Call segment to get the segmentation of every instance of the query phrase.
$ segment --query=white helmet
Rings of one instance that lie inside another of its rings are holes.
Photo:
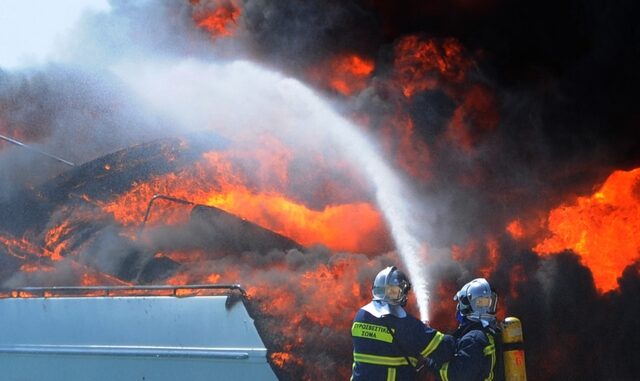
[[[392,305],[396,305],[405,306],[407,301],[407,295],[411,288],[411,284],[405,274],[394,266],[390,266],[379,272],[375,278],[372,289],[374,301],[383,301]]]
[[[458,302],[457,308],[461,315],[473,321],[481,321],[487,323],[495,319],[495,315],[497,306],[497,294],[493,292],[487,280],[483,278],[477,278],[466,284],[456,293],[454,300]]]

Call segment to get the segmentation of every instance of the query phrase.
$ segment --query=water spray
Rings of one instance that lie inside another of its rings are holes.
[[[421,319],[424,323],[429,321],[428,305],[429,299],[428,283],[426,279],[425,265],[421,259],[421,252],[424,248],[417,237],[412,233],[410,227],[415,226],[419,223],[410,209],[414,198],[392,169],[377,150],[375,145],[354,125],[337,114],[317,96],[311,91],[296,81],[298,88],[294,95],[302,101],[315,106],[318,114],[331,119],[327,125],[328,131],[355,164],[363,170],[375,188],[375,195],[376,201],[387,222],[397,249],[413,284]]]
[[[410,230],[419,224],[411,208],[416,205],[409,190],[379,153],[375,144],[356,126],[340,115],[324,100],[301,82],[258,67],[248,62],[235,62],[224,65],[187,60],[170,66],[154,66],[147,63],[116,68],[117,74],[133,87],[157,111],[176,120],[176,125],[189,126],[200,129],[214,125],[215,131],[228,138],[243,141],[256,137],[266,131],[298,147],[305,144],[314,149],[322,148],[322,141],[346,156],[369,179],[375,190],[375,199],[388,225],[397,250],[413,284],[422,321],[429,321],[428,306],[429,295],[425,264],[421,261],[421,240]]]

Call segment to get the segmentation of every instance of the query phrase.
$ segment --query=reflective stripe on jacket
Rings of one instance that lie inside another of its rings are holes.
[[[353,356],[354,361],[352,376],[352,381],[410,381],[416,379],[415,366],[419,363],[418,358],[428,357],[440,365],[452,356],[454,343],[453,338],[426,326],[410,314],[402,318],[392,315],[386,315],[378,318],[361,308],[356,315],[351,329],[354,349]]]
[[[443,364],[438,373],[439,379],[443,381],[501,381],[502,374],[499,370],[499,361],[494,334],[488,329],[483,329],[481,325],[472,324],[467,327],[462,327],[463,335],[456,340],[455,354],[451,360]]]

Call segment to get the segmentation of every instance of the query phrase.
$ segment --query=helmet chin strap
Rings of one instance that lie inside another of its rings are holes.
[[[496,317],[494,315],[488,314],[484,313],[486,314],[471,314],[467,316],[465,316],[467,320],[481,323],[483,327],[486,327],[491,325],[496,321]]]

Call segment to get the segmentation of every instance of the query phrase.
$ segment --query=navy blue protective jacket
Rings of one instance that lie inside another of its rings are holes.
[[[453,357],[450,361],[446,362],[439,368],[435,368],[440,380],[445,381],[502,381],[504,378],[500,346],[500,338],[496,329],[490,326],[485,327],[479,322],[472,322],[466,319],[453,335],[456,340],[455,353]]]
[[[365,310],[366,306],[359,310],[354,319],[352,327],[352,335],[354,351],[353,355],[354,359],[351,381],[411,381],[417,378],[415,366],[422,359],[428,357],[432,363],[440,365],[453,355],[454,340],[452,336],[443,334],[425,325],[416,318],[403,312],[404,317],[400,317],[389,314],[378,317]]]

